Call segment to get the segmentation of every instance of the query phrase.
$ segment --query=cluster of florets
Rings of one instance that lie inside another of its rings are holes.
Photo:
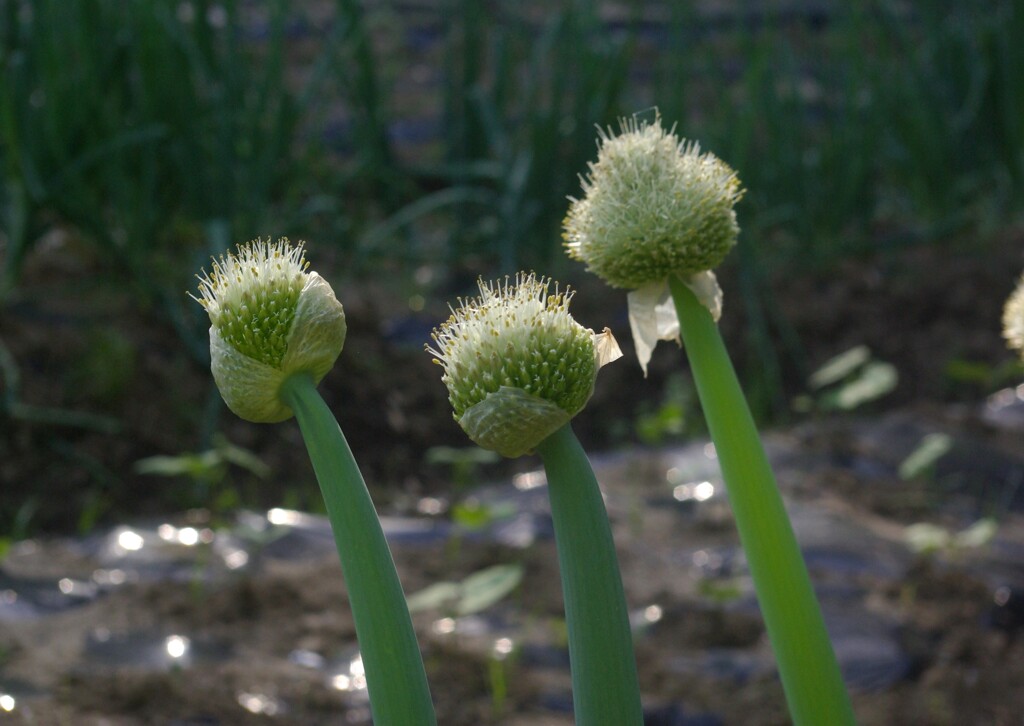
[[[461,417],[466,410],[503,386],[516,388],[554,403],[570,414],[578,412],[589,398],[596,373],[593,333],[576,322],[567,311],[573,294],[571,290],[549,292],[550,280],[520,273],[513,282],[509,277],[496,283],[479,281],[480,297],[460,301],[459,307],[452,310],[452,316],[432,335],[437,347],[429,349],[444,368],[443,380],[447,387],[456,417]]]
[[[1003,325],[1003,334],[1010,347],[1019,351],[1024,359],[1024,278],[1023,276],[1017,286],[1005,304],[1002,321]]]
[[[300,294],[306,282],[309,263],[305,260],[303,243],[291,246],[286,238],[275,242],[257,240],[213,261],[211,272],[200,276],[198,301],[208,312],[212,324],[226,342],[245,355],[274,367],[279,367],[288,349],[288,337],[296,312]]]
[[[257,240],[213,261],[212,272],[199,275],[199,297],[194,297],[210,315],[211,369],[220,391],[229,408],[241,417],[254,422],[273,422],[288,419],[293,413],[279,398],[280,386],[287,377],[297,373],[306,373],[318,383],[333,366],[343,346],[346,333],[344,313],[329,284],[315,272],[308,272],[302,242],[293,247],[286,238],[275,242]]]
[[[739,229],[733,205],[743,196],[735,171],[711,153],[701,154],[698,144],[678,139],[673,130],[665,131],[657,120],[652,124],[623,119],[619,136],[600,130],[598,161],[589,165],[589,177],[582,179],[584,199],[572,199],[564,225],[565,245],[570,256],[581,261],[612,286],[632,289],[676,275],[686,277],[715,268],[737,242]]]
[[[426,348],[444,369],[443,378],[456,419],[476,442],[511,457],[524,453],[583,408],[592,393],[599,364],[593,332],[577,323],[568,312],[571,290],[549,292],[551,280],[522,273],[495,283],[479,282],[480,297],[461,301],[448,320],[432,333],[435,346]]]

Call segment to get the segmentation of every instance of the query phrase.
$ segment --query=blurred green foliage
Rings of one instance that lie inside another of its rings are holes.
[[[5,186],[4,212],[9,246],[4,268],[4,284],[13,285],[27,250],[53,223],[68,224],[135,275],[151,292],[162,284],[181,284],[177,268],[193,265],[191,256],[176,256],[191,236],[211,236],[210,247],[219,248],[268,224],[299,168],[294,162],[302,92],[286,84],[285,39],[286,2],[268,3],[265,40],[249,43],[240,32],[239,3],[92,0],[20,2],[4,2],[0,35],[3,40],[0,128]],[[177,261],[169,275],[159,275],[172,257]]]
[[[475,446],[457,448],[445,446],[434,446],[425,452],[424,463],[428,465],[437,465],[450,467],[452,491],[457,496],[464,492],[468,488],[479,481],[478,472],[479,467],[500,461],[500,454]]]
[[[874,359],[870,349],[864,345],[858,345],[830,359],[810,375],[808,383],[811,394],[800,395],[793,403],[794,409],[802,412],[817,411],[849,411],[884,397],[896,388],[899,378],[897,369],[892,364]]]
[[[561,221],[587,163],[595,157],[595,126],[615,126],[622,115],[656,113],[736,168],[748,192],[740,207],[741,245],[726,265],[736,266],[755,370],[748,371],[756,410],[780,410],[782,370],[799,356],[799,344],[773,303],[769,274],[835,264],[847,255],[882,251],[1011,223],[1024,209],[1024,17],[1021,0],[911,3],[605,3],[571,0],[548,3],[481,3],[474,0],[364,3],[346,0],[0,0],[0,310],[20,293],[26,262],[55,229],[75,241],[72,254],[91,254],[111,285],[129,289],[145,308],[159,311],[196,361],[207,358],[204,314],[181,294],[210,255],[262,234],[312,240],[325,260],[351,278],[372,274],[421,301],[443,286],[446,297],[469,288],[474,277],[534,268],[556,275],[579,273],[561,252]],[[98,330],[71,376],[85,401],[73,411],[22,401],[18,362],[0,345],[0,424],[49,426],[120,435],[117,417],[88,413],[89,401],[106,413],[122,398],[139,362],[132,337]],[[640,438],[654,442],[685,428],[689,394],[673,382],[657,406],[639,410]],[[100,491],[82,527],[106,510],[116,473],[66,446]],[[32,502],[0,507],[0,521],[31,520]],[[216,406],[210,405],[196,446],[211,446]],[[982,375],[962,368],[950,376]]]
[[[640,403],[633,424],[636,437],[643,443],[650,446],[658,446],[685,433],[688,416],[694,412],[696,407],[696,393],[690,380],[678,372],[672,374],[666,379],[660,403],[653,407],[646,400]]]
[[[1019,204],[1024,172],[1023,10],[1019,2],[811,4],[773,11],[769,3],[711,12],[687,3],[608,4],[566,0],[550,8],[457,0],[417,5],[219,0],[5,0],[0,7],[0,202],[6,246],[2,289],[9,292],[31,247],[55,224],[70,226],[128,270],[150,295],[176,289],[206,255],[261,233],[315,234],[338,246],[355,267],[397,260],[408,272],[425,262],[472,273],[564,264],[558,240],[567,195],[578,193],[578,177],[594,154],[594,126],[657,105],[663,117],[739,169],[749,193],[741,213],[748,238],[773,241],[770,254],[812,263],[893,240],[870,232],[881,221],[892,221],[897,239],[957,223],[980,206],[991,214]]]

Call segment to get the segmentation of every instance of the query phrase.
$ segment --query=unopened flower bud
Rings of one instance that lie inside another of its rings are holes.
[[[482,447],[513,458],[528,452],[581,411],[592,394],[598,368],[622,355],[609,330],[597,334],[577,323],[567,311],[573,291],[549,293],[550,280],[521,272],[512,283],[509,278],[495,283],[479,282],[480,298],[462,300],[449,319],[433,332],[435,347],[426,347],[444,369],[442,380],[446,384],[456,420],[474,442]]]
[[[734,170],[711,153],[701,153],[697,142],[688,142],[661,127],[659,118],[652,124],[635,120],[622,120],[619,136],[599,129],[598,160],[589,165],[589,175],[582,180],[584,199],[572,199],[563,227],[568,256],[586,263],[588,269],[613,286],[630,289],[629,300],[631,329],[638,357],[644,373],[657,340],[678,340],[678,320],[668,287],[669,276],[675,275],[688,286],[717,322],[722,307],[722,295],[712,271],[737,242],[739,230],[734,206],[744,193]]]
[[[1003,314],[1003,333],[1010,347],[1016,349],[1024,360],[1024,277],[1022,277],[1017,286],[1006,302]]]
[[[733,205],[743,196],[739,180],[731,168],[711,153],[700,154],[699,144],[679,139],[672,130],[664,131],[658,119],[652,124],[623,119],[619,136],[600,130],[598,160],[589,165],[589,176],[581,181],[585,195],[581,201],[573,198],[564,224],[568,255],[585,263],[589,269],[614,287],[633,289],[664,280],[674,273],[684,278],[715,268],[736,243],[739,230]]]
[[[278,422],[290,418],[293,412],[280,399],[279,390],[282,383],[294,373],[307,373],[318,383],[333,366],[343,346],[346,330],[344,311],[329,284],[315,272],[308,272],[302,243],[292,246],[286,238],[275,242],[257,240],[238,247],[236,252],[213,260],[212,272],[200,274],[199,297],[194,297],[210,315],[211,370],[222,396],[230,409],[242,418],[254,422]]]

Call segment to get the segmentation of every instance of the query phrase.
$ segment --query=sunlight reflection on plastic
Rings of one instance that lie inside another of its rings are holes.
[[[97,589],[95,584],[89,582],[77,581],[71,578],[65,577],[59,580],[57,584],[60,591],[63,595],[85,598],[89,598],[95,596]]]
[[[714,443],[709,443],[704,446],[703,451],[706,458],[711,459],[717,459],[717,453]]]
[[[272,508],[267,513],[267,519],[272,524],[280,526],[298,526],[302,523],[304,515],[300,512],[293,510],[278,508]]]
[[[235,570],[244,567],[249,561],[249,554],[245,551],[240,549],[236,549],[223,556],[224,562],[229,569]]]
[[[995,605],[999,607],[1004,607],[1009,602],[1011,594],[1011,589],[1007,586],[1004,585],[997,588],[993,597]]]
[[[643,614],[644,620],[650,623],[655,623],[661,620],[663,616],[663,610],[661,606],[655,604],[649,606],[644,609]]]
[[[313,669],[320,669],[324,667],[325,663],[325,659],[318,653],[304,649],[297,649],[289,653],[288,660],[290,662],[303,667]]]
[[[13,545],[10,551],[11,554],[24,555],[34,554],[38,549],[38,543],[33,540],[23,540]]]
[[[360,724],[367,723],[371,717],[371,711],[367,708],[363,707],[361,708],[350,708],[346,713],[345,719],[349,723],[355,723]]]
[[[95,583],[99,585],[111,585],[116,586],[124,584],[127,579],[127,575],[124,570],[116,568],[114,569],[98,569],[93,572],[92,578]]]
[[[144,543],[143,537],[133,530],[127,529],[118,534],[117,543],[120,548],[126,551],[138,551],[143,547]]]
[[[1018,430],[1024,429],[1024,383],[1014,388],[1004,388],[988,396],[985,403],[983,418],[988,422],[994,424],[1000,428]]]
[[[361,656],[356,656],[351,662],[349,666],[348,673],[340,673],[334,676],[331,680],[332,686],[338,690],[347,691],[365,690],[367,686],[366,681],[363,663]]]
[[[516,489],[522,491],[527,491],[545,485],[547,482],[545,473],[541,471],[535,471],[518,474],[513,477],[513,484]]]
[[[495,659],[502,660],[512,652],[514,643],[510,638],[505,637],[495,640],[493,648]]]
[[[455,619],[448,617],[435,621],[432,625],[432,630],[438,634],[449,634],[455,631],[456,625]]]
[[[1004,388],[992,394],[988,399],[990,407],[997,409],[1015,405],[1019,402],[1024,401],[1024,384],[1021,384],[1014,388]]]
[[[186,655],[190,646],[190,641],[188,637],[177,635],[173,635],[166,638],[165,647],[167,653],[173,659],[180,659]]]
[[[695,567],[704,570],[717,570],[723,565],[723,559],[721,555],[712,551],[704,550],[699,550],[692,555],[692,562]]]
[[[0,693],[0,710],[8,712],[14,711],[16,704],[15,698],[9,694],[4,693]]]
[[[692,499],[701,502],[705,501],[714,495],[715,487],[710,481],[703,481],[698,483],[693,483],[681,484],[673,488],[673,497],[678,501],[686,501]]]
[[[997,409],[1006,407],[1015,404],[1018,399],[1018,395],[1016,390],[1011,388],[1005,388],[996,392],[989,397],[989,406]]]
[[[242,692],[237,695],[238,703],[249,712],[256,714],[262,714],[272,716],[276,715],[282,710],[279,702],[271,697],[263,694],[257,694]]]
[[[487,619],[478,615],[466,615],[452,621],[452,632],[463,634],[467,637],[484,637],[488,635],[493,631],[493,627]]]
[[[446,509],[446,505],[444,501],[438,498],[432,497],[423,497],[418,501],[416,509],[418,513],[426,515],[437,515],[442,513]]]
[[[208,544],[212,542],[215,537],[213,530],[206,528],[199,530],[193,527],[178,528],[170,524],[165,523],[159,526],[157,530],[159,537],[167,542],[178,543],[187,546],[194,546],[200,543]]]

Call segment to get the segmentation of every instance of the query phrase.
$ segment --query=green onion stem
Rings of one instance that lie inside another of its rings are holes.
[[[365,672],[374,723],[378,726],[435,726],[436,720],[420,652],[402,588],[377,513],[344,435],[330,410],[320,396],[309,374],[299,373],[288,378],[281,387],[280,396],[295,414],[321,487],[341,562]]]
[[[568,423],[535,447],[546,468],[562,583],[568,632],[575,718],[577,726],[639,726],[643,721],[640,694],[626,603],[610,526],[598,483],[584,451]]]
[[[671,275],[669,282],[692,372],[729,495],[730,502],[775,656],[793,722],[798,726],[827,724],[834,726],[856,723],[813,587],[750,412],[719,331],[709,312],[680,280]]]

